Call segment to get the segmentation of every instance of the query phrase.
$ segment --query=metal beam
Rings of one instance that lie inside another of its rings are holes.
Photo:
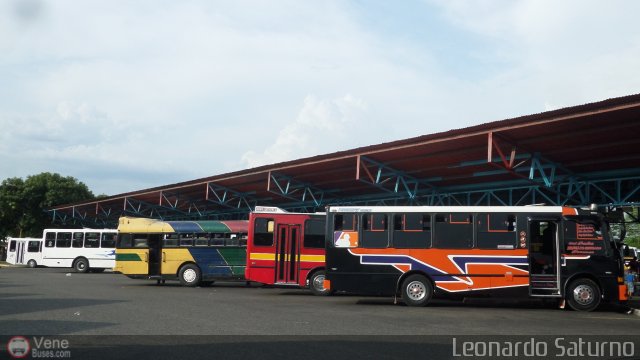
[[[311,184],[299,181],[291,177],[281,174],[273,172],[268,173],[267,191],[285,198],[299,202],[301,204],[311,204],[316,207],[321,206],[323,203],[327,191],[317,188]]]
[[[517,177],[525,179],[537,184],[541,184],[549,188],[553,187],[557,181],[573,177],[577,179],[577,175],[561,164],[546,158],[539,152],[532,152],[522,148],[512,141],[503,136],[489,132],[488,135],[487,158],[487,163],[499,169],[504,170]],[[524,169],[528,172],[528,176],[522,173]]]
[[[592,203],[614,206],[634,206],[640,203],[640,175],[622,178],[618,177],[580,182],[571,177],[564,182],[558,183],[551,189],[541,184],[515,184],[509,187],[508,183],[478,184],[473,188],[465,186],[442,188],[438,197],[425,197],[435,205],[506,205],[510,206],[543,203],[550,205],[557,205],[586,206]]]
[[[190,217],[189,213],[176,208],[169,207],[151,204],[131,197],[125,197],[124,199],[123,214],[127,214],[151,218],[156,218],[162,220],[173,217]]]
[[[429,196],[437,193],[436,187],[426,181],[415,178],[402,171],[393,168],[385,164],[364,156],[359,155],[357,159],[356,180],[373,186],[386,192],[397,194],[402,197],[409,199],[411,203],[417,200],[419,196]]]
[[[212,182],[208,182],[206,185],[206,190],[205,199],[210,202],[228,208],[241,209],[245,209],[249,211],[254,207],[257,202],[257,200],[251,197],[251,193],[244,193],[236,191],[235,190],[218,185]]]

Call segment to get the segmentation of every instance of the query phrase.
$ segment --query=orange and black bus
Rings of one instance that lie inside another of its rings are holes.
[[[327,211],[327,246],[326,251],[327,285],[333,290],[361,294],[400,296],[408,306],[425,306],[433,296],[448,295],[470,296],[477,295],[510,295],[556,299],[563,305],[565,301],[575,310],[592,311],[603,301],[626,301],[623,279],[623,261],[620,240],[613,240],[603,215],[594,210],[544,206],[493,207],[488,206],[456,207],[401,206],[379,207],[330,206]]]
[[[323,286],[325,278],[325,213],[290,213],[275,207],[265,207],[259,206],[250,214],[249,223],[245,279],[270,285],[282,286],[307,287],[316,295],[328,295],[331,291]]]

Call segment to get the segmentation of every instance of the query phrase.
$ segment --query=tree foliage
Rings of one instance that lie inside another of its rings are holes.
[[[0,239],[9,236],[30,236],[41,237],[43,228],[53,227],[51,215],[45,211],[51,207],[65,204],[94,199],[94,195],[85,184],[72,177],[64,177],[56,173],[45,172],[37,175],[28,176],[25,180],[18,178],[7,178],[0,185]]]
[[[640,218],[639,208],[636,207],[629,213],[625,216],[625,220],[630,222],[626,226],[626,232],[625,243],[631,246],[640,248],[640,224],[638,221]]]

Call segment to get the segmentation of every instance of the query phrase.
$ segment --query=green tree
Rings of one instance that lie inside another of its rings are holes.
[[[41,236],[43,228],[53,227],[51,215],[46,212],[48,208],[59,205],[94,199],[94,195],[85,184],[72,177],[64,177],[56,173],[45,173],[29,176],[24,181],[19,178],[11,178],[4,180],[0,186],[0,238],[8,236]]]
[[[3,181],[0,185],[0,239],[6,237],[7,235],[18,236],[25,207],[24,194],[24,181],[20,178],[10,178]]]
[[[625,243],[631,246],[640,248],[640,224],[638,221],[640,218],[639,208],[632,208],[632,211],[625,216],[625,220],[630,222],[626,224],[626,232]]]

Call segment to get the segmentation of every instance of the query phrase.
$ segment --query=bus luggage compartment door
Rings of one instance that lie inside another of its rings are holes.
[[[300,234],[300,225],[278,225],[278,232],[276,254],[276,275],[275,284],[298,284],[299,262]]]

